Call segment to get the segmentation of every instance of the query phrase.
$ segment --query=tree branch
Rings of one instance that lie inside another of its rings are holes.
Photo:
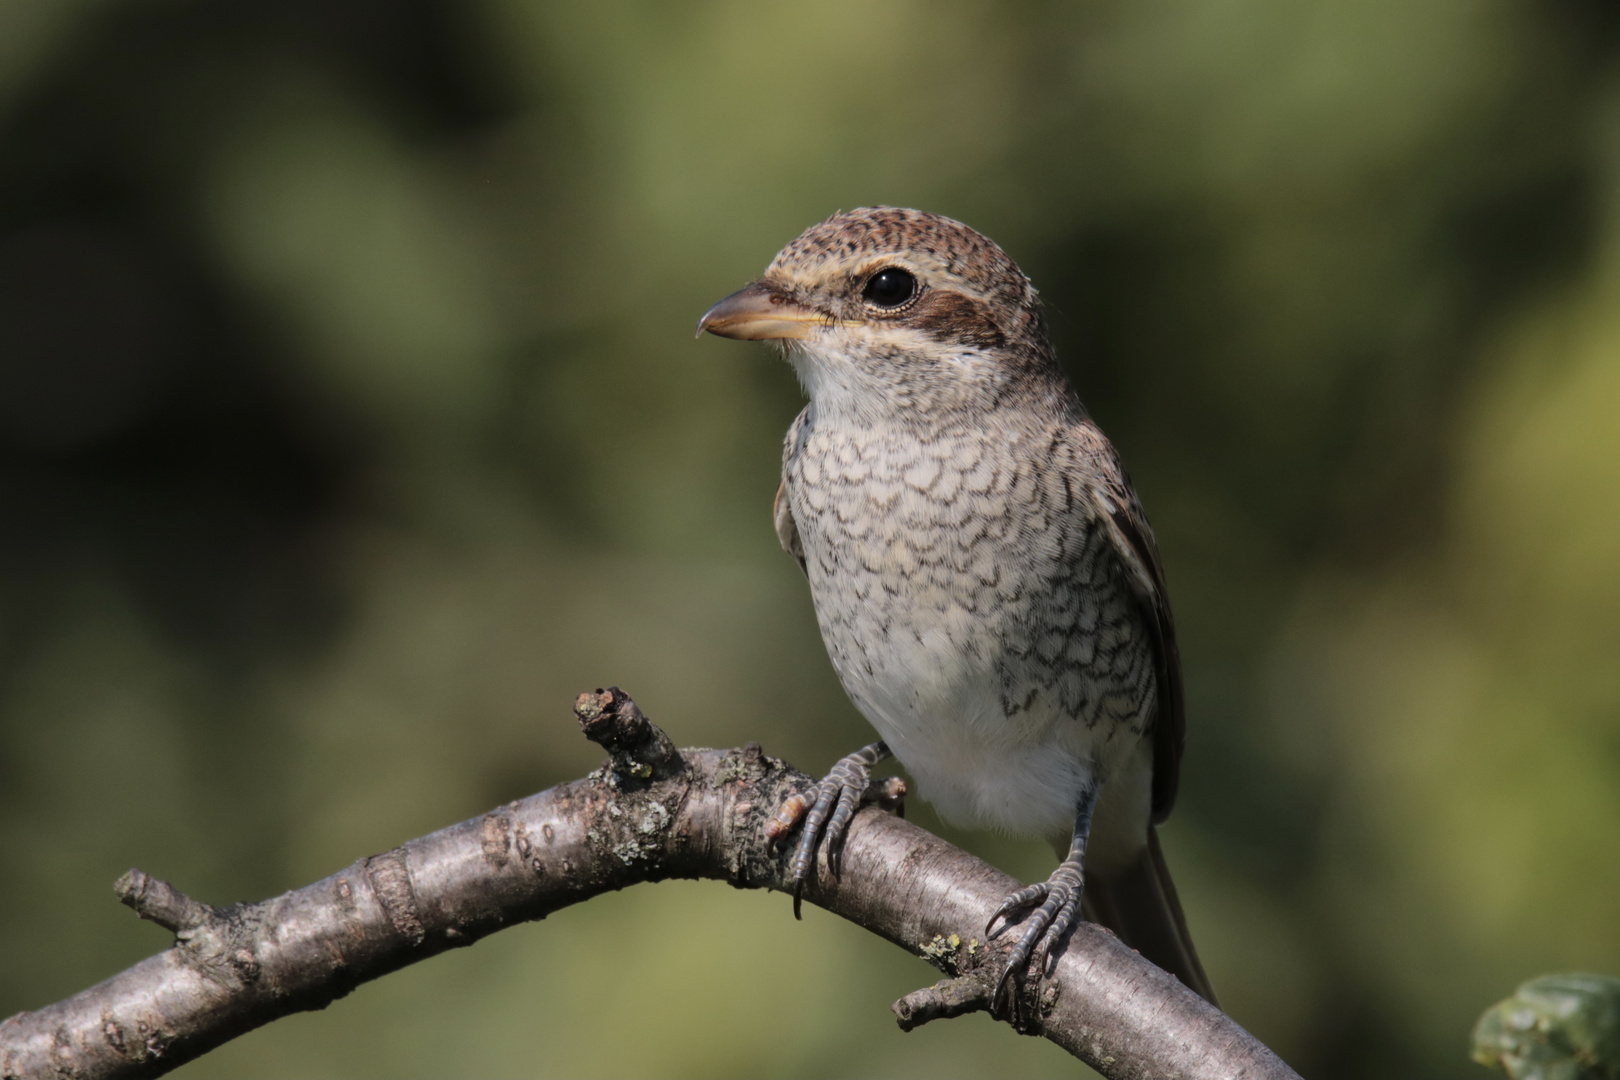
[[[782,889],[789,850],[774,850],[766,836],[774,812],[789,796],[809,790],[811,779],[750,745],[732,750],[680,750],[618,689],[582,695],[575,708],[586,735],[609,750],[612,759],[598,771],[354,864],[321,881],[260,903],[214,909],[135,869],[117,883],[118,897],[142,916],[176,932],[176,945],[75,996],[0,1024],[0,1077],[105,1078],[158,1076],[253,1028],[297,1011],[322,1008],[363,982],[615,888],[671,878],[721,879],[739,887]],[[1049,978],[1030,978],[1005,1019],[1020,1031],[1047,1037],[1110,1078],[1181,1077],[1295,1078],[1296,1074],[1243,1029],[1097,926],[1081,923]],[[804,897],[927,959],[950,977],[894,1004],[902,1028],[988,1007],[1005,946],[983,940],[990,914],[1016,881],[906,821],[871,811],[858,813],[847,836],[841,877],[833,881],[822,862]]]

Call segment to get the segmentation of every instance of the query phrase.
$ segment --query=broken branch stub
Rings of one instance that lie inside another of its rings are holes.
[[[616,686],[580,694],[573,709],[584,734],[609,752],[612,772],[621,782],[633,780],[644,782],[667,778],[681,771],[684,765],[679,751],[662,729],[651,723],[632,699]]]

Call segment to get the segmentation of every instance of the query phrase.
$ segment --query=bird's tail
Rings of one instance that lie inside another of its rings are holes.
[[[1219,1006],[1189,935],[1179,900],[1154,828],[1149,827],[1147,844],[1128,868],[1105,877],[1093,874],[1087,876],[1083,896],[1084,917],[1110,928],[1130,947],[1177,978],[1213,1005]]]

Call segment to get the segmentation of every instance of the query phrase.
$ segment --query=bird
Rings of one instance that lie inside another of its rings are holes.
[[[958,220],[913,209],[879,206],[840,212],[806,230],[773,258],[763,276],[706,310],[696,333],[775,343],[794,370],[809,401],[786,433],[773,521],[781,545],[804,569],[827,654],[847,694],[881,738],[840,760],[811,793],[782,807],[772,825],[801,832],[788,869],[796,906],[821,845],[834,874],[844,834],[879,762],[897,757],[945,822],[1052,840],[1061,861],[1048,879],[1009,894],[989,921],[991,938],[1018,926],[996,993],[1034,970],[1048,973],[1079,916],[1101,924],[1213,1004],[1215,997],[1195,949],[1156,833],[1175,802],[1185,739],[1185,708],[1179,655],[1158,545],[1119,454],[1084,408],[1058,364],[1041,301],[1032,282],[997,244]]]

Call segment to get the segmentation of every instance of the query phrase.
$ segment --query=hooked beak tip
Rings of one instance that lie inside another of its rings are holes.
[[[719,336],[744,340],[794,340],[806,338],[814,326],[824,320],[813,311],[794,303],[782,289],[765,281],[758,281],[714,304],[697,322],[697,337],[706,331]]]

